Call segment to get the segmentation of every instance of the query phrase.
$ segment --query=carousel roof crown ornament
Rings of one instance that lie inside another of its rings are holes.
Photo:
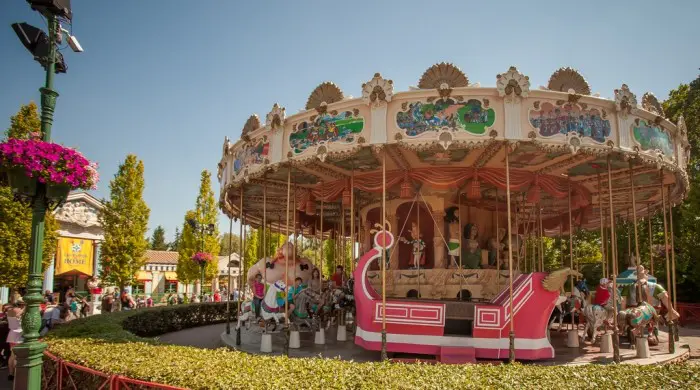
[[[469,83],[467,76],[457,67],[450,63],[443,62],[432,66],[425,71],[418,82],[418,88],[423,89],[436,89],[442,98],[446,98],[449,97],[453,88],[468,87]]]
[[[635,94],[631,92],[629,88],[626,84],[622,84],[621,88],[614,91],[615,95],[615,100],[616,110],[620,113],[623,118],[626,118],[629,113],[630,115],[637,106],[637,99]]]
[[[242,130],[241,137],[246,142],[250,140],[250,135],[249,135],[252,131],[256,130],[261,127],[261,123],[259,118],[257,114],[252,114],[247,120],[244,125]]]
[[[573,89],[575,94],[584,95],[591,95],[591,90],[589,84],[581,74],[576,70],[570,67],[562,67],[553,73],[550,78],[547,87],[549,90],[563,92],[571,92],[568,90]]]
[[[320,113],[325,113],[327,105],[342,101],[344,97],[342,90],[335,84],[331,82],[324,82],[315,88],[310,95],[305,106],[306,110],[316,109]]]
[[[383,78],[380,73],[375,73],[374,77],[369,81],[362,84],[362,97],[365,102],[370,105],[380,105],[390,102],[394,93],[393,82],[392,80],[388,80]]]
[[[643,109],[659,116],[664,116],[663,107],[653,93],[648,92],[643,95],[642,100],[642,107]]]
[[[266,127],[273,130],[282,129],[283,125],[286,118],[285,108],[280,106],[278,103],[274,103],[274,104],[271,110],[266,116]]]
[[[526,98],[528,96],[530,89],[530,84],[529,77],[519,72],[515,66],[511,66],[507,72],[497,75],[497,83],[496,87],[500,96],[509,98],[518,97]]]

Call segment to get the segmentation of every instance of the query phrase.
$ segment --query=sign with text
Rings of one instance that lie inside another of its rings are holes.
[[[75,272],[87,275],[92,275],[93,271],[93,255],[94,244],[92,240],[60,237],[58,240],[58,246],[56,254],[56,276],[70,272]]]

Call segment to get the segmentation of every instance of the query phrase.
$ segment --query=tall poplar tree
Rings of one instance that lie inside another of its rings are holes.
[[[28,276],[29,258],[29,251],[31,243],[31,231],[32,209],[25,204],[14,201],[11,189],[4,174],[0,172],[0,285],[16,288],[26,285]],[[33,101],[28,104],[21,106],[19,112],[10,118],[11,123],[5,134],[7,138],[28,139],[31,133],[40,133],[40,121],[36,105]],[[51,213],[47,213],[45,220],[43,250],[42,269],[46,269],[55,253],[57,245],[57,233],[58,225]]]
[[[150,249],[155,250],[164,251],[168,249],[168,245],[165,240],[165,229],[159,224],[154,230],[151,237],[150,242]]]
[[[196,202],[195,210],[191,210],[186,213],[178,249],[179,254],[177,274],[179,280],[185,283],[189,283],[200,280],[200,268],[190,259],[195,253],[201,251],[211,254],[215,260],[208,264],[205,270],[205,282],[218,276],[218,264],[217,259],[220,249],[218,226],[218,218],[219,212],[211,185],[211,173],[205,169],[201,174],[200,190]],[[191,219],[195,221],[199,227],[213,224],[215,228],[212,235],[199,229],[193,229],[187,221]]]
[[[260,238],[258,233],[258,229],[255,229],[251,227],[246,227],[244,246],[244,254],[245,266],[246,270],[249,269],[259,260]]]
[[[146,236],[150,210],[143,199],[144,181],[144,165],[136,156],[130,154],[120,166],[114,178],[110,183],[110,199],[104,202],[104,206],[98,215],[104,230],[104,240],[101,247],[101,279],[108,284],[114,284],[121,289],[132,284],[135,275],[145,262],[144,254],[149,245]]]

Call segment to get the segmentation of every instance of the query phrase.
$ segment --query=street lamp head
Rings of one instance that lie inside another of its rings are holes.
[[[45,32],[40,29],[23,22],[21,23],[15,23],[11,25],[21,42],[25,47],[45,69],[48,65],[48,60],[50,48],[48,37]],[[65,73],[67,69],[65,62],[61,53],[56,50],[55,71],[57,73]]]
[[[70,0],[26,0],[30,5],[32,9],[36,10],[44,15],[48,17],[52,16],[61,17],[66,19],[71,20],[72,14]]]

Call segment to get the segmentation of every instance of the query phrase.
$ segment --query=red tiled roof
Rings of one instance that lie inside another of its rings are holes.
[[[179,255],[179,253],[174,251],[166,251],[146,250],[145,256],[146,258],[146,264],[177,264]]]

